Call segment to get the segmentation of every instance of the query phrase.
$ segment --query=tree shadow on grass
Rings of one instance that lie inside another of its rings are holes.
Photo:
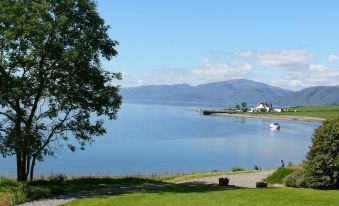
[[[226,187],[224,186],[220,186],[213,184],[191,183],[173,184],[175,183],[166,183],[160,182],[162,183],[148,184],[144,185],[124,186],[117,187],[113,188],[108,188],[103,190],[99,190],[82,192],[64,196],[59,196],[55,199],[76,198],[74,199],[91,198],[107,198],[111,196],[116,196],[128,194],[139,193],[143,193],[147,194],[152,193],[161,193],[165,194],[178,193],[206,193],[210,192],[231,190],[240,189],[255,189],[253,188],[249,188],[239,187],[231,185]]]

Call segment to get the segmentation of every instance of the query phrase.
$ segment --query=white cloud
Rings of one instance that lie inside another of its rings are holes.
[[[328,56],[328,61],[333,62],[339,60],[339,57],[336,55],[332,54]]]
[[[323,72],[328,70],[328,67],[324,65],[312,64],[310,64],[308,68],[309,71],[314,72]]]
[[[245,78],[259,81],[283,88],[287,89],[298,90],[308,87],[326,85],[339,85],[339,68],[334,68],[324,64],[315,64],[313,61],[313,55],[303,50],[295,49],[283,49],[281,50],[248,50],[240,53],[236,53],[236,60],[224,63],[218,63],[212,62],[208,59],[203,59],[197,67],[189,69],[163,69],[153,73],[146,73],[136,80],[138,85],[161,84],[186,84],[195,85],[212,82],[228,80],[232,79]],[[338,57],[330,57],[333,60]],[[270,71],[265,69],[271,69]]]
[[[339,85],[339,68],[331,68],[325,65],[311,64],[305,71],[301,70],[289,71],[285,73],[281,79],[270,81],[273,85],[294,90],[299,90],[307,87],[318,86],[332,86]]]
[[[217,79],[221,80],[223,79],[238,78],[242,77],[248,73],[251,70],[252,66],[251,64],[242,61],[238,61],[232,62],[228,64],[216,64],[212,63],[207,59],[206,59],[202,61],[202,66],[199,68],[191,70],[191,75],[202,80],[211,81],[209,80]]]
[[[144,75],[143,79],[138,81],[138,84],[179,84],[184,83],[194,85],[211,82],[228,80],[230,79],[243,78],[251,71],[252,65],[246,62],[240,61],[236,61],[226,64],[220,64],[212,63],[207,59],[201,61],[201,65],[196,68],[187,70],[172,70],[170,69],[164,70],[160,73],[156,73],[152,75]]]
[[[307,67],[311,62],[313,58],[313,56],[309,53],[303,50],[295,49],[285,49],[281,50],[261,50],[245,51],[237,54],[241,57],[249,59],[251,61],[256,64],[267,67],[276,68],[303,67]]]

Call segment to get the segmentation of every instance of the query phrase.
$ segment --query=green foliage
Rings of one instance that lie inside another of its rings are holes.
[[[294,168],[290,167],[283,167],[281,168],[280,168],[275,171],[269,176],[265,179],[265,182],[270,183],[272,184],[277,183],[281,184],[288,175],[292,174],[295,170]]]
[[[266,112],[268,111],[264,108],[262,108],[258,111],[261,112]]]
[[[231,172],[232,171],[233,172],[244,171],[246,169],[237,167],[236,168],[232,168]]]
[[[307,185],[305,171],[301,170],[297,170],[287,176],[284,180],[284,184],[289,187],[294,187],[298,188],[307,187]]]
[[[245,102],[243,102],[241,103],[242,109],[243,112],[247,112],[248,108],[247,107],[247,103]]]
[[[312,145],[306,157],[305,165],[306,179],[308,186],[314,188],[339,188],[339,116],[337,118],[325,121],[322,126],[316,129],[312,139]]]
[[[240,109],[240,105],[238,104],[237,103],[235,107],[238,111]]]
[[[12,203],[16,203],[15,204],[24,202],[28,197],[29,192],[29,188],[27,184],[26,183],[22,183],[16,188],[15,189],[12,194],[13,194],[12,197]]]
[[[109,26],[105,25],[103,20],[98,14],[94,0],[54,1],[41,1],[35,0],[27,1],[0,0],[0,137],[0,154],[7,156],[16,155],[21,161],[17,162],[19,180],[26,180],[29,172],[33,172],[35,161],[41,161],[47,155],[54,155],[55,147],[50,145],[51,142],[65,143],[72,152],[77,148],[84,149],[87,144],[94,141],[93,136],[103,135],[106,131],[103,125],[103,117],[106,116],[110,119],[115,119],[121,103],[119,88],[113,81],[121,79],[121,74],[105,71],[101,65],[102,58],[108,60],[117,55],[115,48],[118,42],[111,40],[108,35]],[[72,137],[77,141],[67,141]],[[78,148],[73,142],[78,142]],[[29,171],[26,165],[31,166]]]

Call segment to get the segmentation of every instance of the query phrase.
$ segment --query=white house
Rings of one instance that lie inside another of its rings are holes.
[[[274,108],[274,111],[277,112],[282,112],[284,110],[280,108]]]
[[[273,107],[271,102],[261,102],[263,103],[259,103],[256,107],[252,108],[251,108],[249,112],[259,112],[265,110],[267,112],[269,112],[273,110]]]

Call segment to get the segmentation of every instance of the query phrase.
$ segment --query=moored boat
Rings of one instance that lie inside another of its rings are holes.
[[[280,129],[280,125],[277,123],[270,123],[269,126],[269,128],[276,129]]]

